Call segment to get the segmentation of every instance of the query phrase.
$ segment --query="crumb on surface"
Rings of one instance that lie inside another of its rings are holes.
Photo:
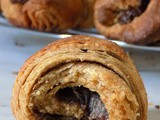
[[[22,43],[17,41],[16,41],[13,43],[17,46],[22,47],[26,46]]]
[[[150,102],[149,101],[148,105],[151,106],[154,104]]]
[[[156,109],[160,109],[160,105],[155,105],[155,107]]]
[[[18,73],[18,71],[13,71],[12,73],[13,75],[17,75]]]

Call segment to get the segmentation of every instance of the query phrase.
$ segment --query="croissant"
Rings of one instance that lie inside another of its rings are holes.
[[[147,97],[143,82],[130,57],[116,44],[110,41],[88,36],[78,35],[58,40],[50,44],[39,51],[26,60],[19,72],[13,88],[11,104],[13,112],[17,120],[87,120],[146,120],[147,116]]]
[[[0,1],[0,13],[1,11],[1,0]]]
[[[125,42],[134,44],[147,45],[149,44],[160,40],[160,0],[109,0],[97,0],[94,7],[94,17],[95,25],[97,29],[100,33],[104,35],[108,38],[125,41]]]
[[[78,26],[83,28],[88,28],[93,26],[93,8],[94,0],[7,0],[3,0],[2,3],[2,9],[6,18],[14,25],[20,27],[37,30],[41,31],[52,32],[64,32],[68,29],[77,27]]]

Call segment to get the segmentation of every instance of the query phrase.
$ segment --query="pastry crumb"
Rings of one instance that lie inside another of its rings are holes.
[[[151,106],[154,104],[150,102],[149,101],[148,105]]]
[[[13,71],[12,73],[13,75],[17,75],[18,73],[18,71]]]
[[[156,109],[160,109],[160,105],[155,105],[155,107]]]
[[[16,40],[14,44],[17,46],[22,47],[26,46],[24,44],[17,41]]]

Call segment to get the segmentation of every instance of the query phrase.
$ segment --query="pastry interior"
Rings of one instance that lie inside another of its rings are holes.
[[[91,71],[95,71],[99,72],[104,70],[103,67],[99,67],[97,64],[89,63],[78,63],[74,62],[76,63],[68,63],[57,67],[51,70],[50,70],[42,76],[37,84],[33,87],[33,91],[31,95],[29,106],[29,108],[33,113],[37,120],[91,120],[107,120],[109,117],[107,110],[104,104],[101,99],[100,94],[98,94],[94,89],[90,89],[86,87],[90,85],[81,84],[80,81],[86,82],[88,78],[92,77],[93,72]],[[94,75],[94,78],[102,79],[97,75]]]
[[[147,8],[150,2],[150,0],[138,0],[138,4],[137,4],[133,6],[127,5],[123,8],[118,8],[116,9],[112,8],[114,9],[106,8],[104,5],[103,7],[99,9],[98,14],[98,19],[100,23],[107,26],[111,26],[117,23],[119,23],[121,25],[129,23],[133,21],[134,19],[135,18],[139,16],[144,13]]]

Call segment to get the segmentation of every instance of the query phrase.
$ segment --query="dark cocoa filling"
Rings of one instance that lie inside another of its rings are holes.
[[[66,87],[68,88],[60,89],[56,94],[56,99],[62,102],[65,102],[69,104],[77,104],[81,106],[81,107],[84,111],[83,117],[79,120],[107,120],[108,118],[108,113],[102,101],[101,100],[99,95],[95,92],[93,92],[86,88],[82,87]],[[38,112],[35,108],[34,112],[37,114],[37,119],[40,120],[77,120],[79,119],[70,116],[56,115],[46,114]]]
[[[125,24],[131,22],[134,18],[139,16],[146,10],[148,5],[150,1],[151,0],[141,0],[140,2],[140,6],[137,8],[130,8],[127,10],[123,10],[119,13],[118,22],[121,24]]]
[[[99,8],[98,14],[98,18],[100,23],[104,25],[109,26],[114,25],[116,21],[115,20],[118,15],[118,20],[117,22],[122,25],[125,24],[129,23],[136,17],[140,16],[147,8],[150,1],[151,0],[140,0],[140,4],[139,7],[135,8],[131,7],[128,8],[130,9],[117,11],[115,9],[115,11],[108,9],[107,9],[103,7],[100,10]]]
[[[11,0],[12,3],[16,3],[23,4],[29,0]]]
[[[118,22],[119,23],[121,24],[125,24],[130,22],[136,17],[140,15],[141,13],[140,9],[136,8],[138,9],[132,8],[128,9],[130,10],[124,10],[119,13]]]
[[[150,0],[143,0],[139,1],[142,3],[140,4],[139,8],[142,12],[143,13],[147,8],[150,2]]]

